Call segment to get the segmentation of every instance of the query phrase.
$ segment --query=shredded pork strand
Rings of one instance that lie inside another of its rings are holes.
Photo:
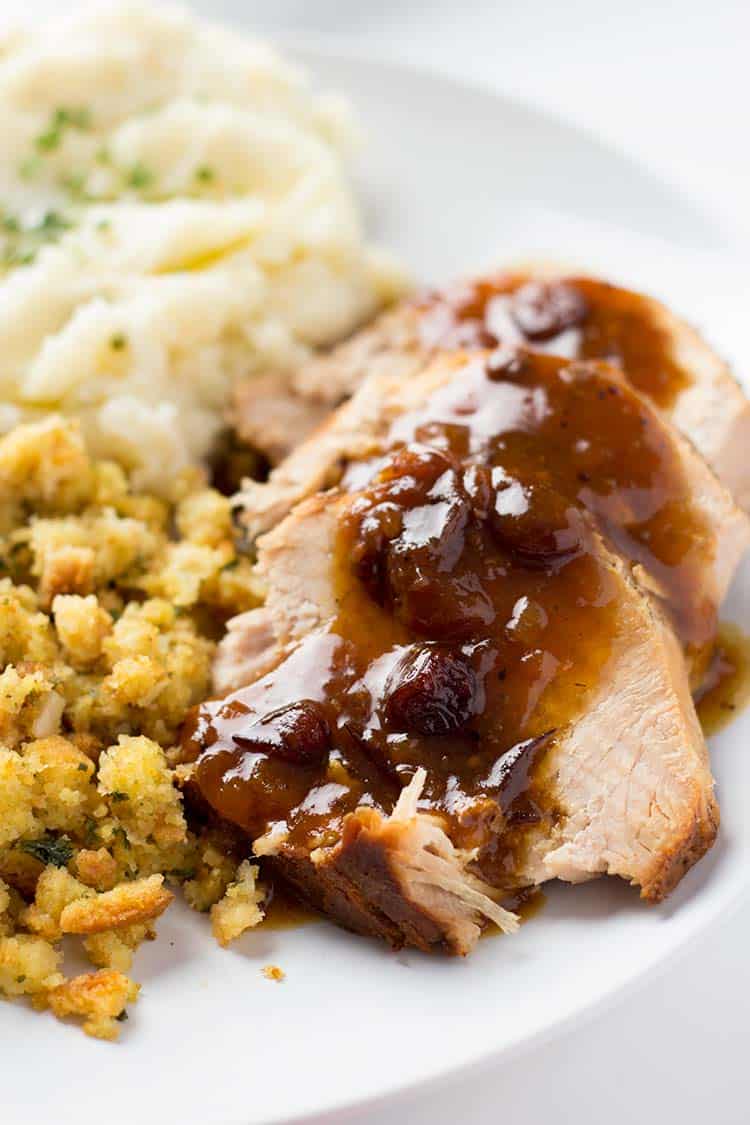
[[[466,908],[491,920],[505,933],[515,932],[519,926],[518,916],[499,905],[491,896],[497,892],[466,870],[466,864],[475,856],[473,852],[462,852],[456,849],[442,827],[435,818],[418,811],[418,804],[426,779],[426,770],[420,766],[409,784],[401,793],[390,819],[394,822],[411,823],[414,832],[410,836],[410,847],[399,849],[399,864],[414,884],[428,889],[434,888],[454,897]]]

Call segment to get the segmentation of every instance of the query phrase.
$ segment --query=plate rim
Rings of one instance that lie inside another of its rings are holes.
[[[512,113],[526,115],[583,138],[603,155],[626,163],[648,188],[655,188],[679,198],[708,227],[712,227],[723,244],[716,247],[717,253],[731,253],[731,260],[741,260],[743,245],[750,252],[750,237],[705,201],[640,161],[634,153],[599,136],[596,131],[548,108],[535,105],[532,100],[494,88],[489,82],[473,77],[457,77],[433,62],[389,58],[377,49],[364,48],[345,37],[335,38],[321,34],[283,34],[263,33],[257,37],[272,44],[282,55],[300,64],[316,79],[314,68],[330,60],[359,64],[395,74],[405,81],[436,82],[457,91],[487,98],[504,105]],[[354,1111],[389,1107],[406,1094],[419,1094],[495,1065],[503,1065],[560,1037],[570,1028],[580,1026],[644,988],[682,958],[692,945],[705,939],[708,927],[706,921],[679,936],[666,955],[659,955],[643,969],[588,1000],[575,1009],[506,1046],[490,1045],[472,1058],[413,1079],[399,1080],[381,1091],[326,1100],[325,1105],[292,1114],[275,1114],[264,1119],[271,1125],[296,1125],[328,1122]],[[722,917],[727,922],[750,896],[750,879],[738,881],[724,904]],[[226,22],[246,32],[251,14],[237,9],[226,17]],[[225,1125],[247,1125],[247,1116],[225,1117]]]
[[[537,105],[531,98],[496,88],[483,77],[455,75],[435,61],[388,57],[380,49],[364,47],[351,35],[333,36],[327,33],[272,31],[262,31],[254,37],[271,45],[283,58],[290,59],[316,81],[316,76],[311,68],[317,64],[297,57],[301,55],[317,56],[322,62],[328,59],[344,63],[354,62],[392,72],[408,79],[416,77],[425,82],[436,82],[474,96],[487,97],[505,104],[516,114],[523,114],[563,131],[573,132],[605,157],[615,158],[628,167],[652,188],[656,188],[677,198],[725,241],[725,246],[716,246],[716,252],[727,252],[735,259],[742,259],[737,247],[742,245],[750,255],[750,232],[726,218],[721,210],[665,173],[653,168],[627,147],[603,137],[595,129],[547,106]],[[246,33],[253,33],[246,20],[229,13],[227,20]],[[347,91],[336,91],[345,97]]]
[[[708,939],[706,926],[688,933],[670,949],[668,956],[660,956],[642,971],[587,1002],[582,1006],[510,1045],[500,1048],[489,1048],[473,1059],[452,1065],[436,1074],[403,1082],[379,1093],[335,1103],[328,1108],[267,1119],[267,1125],[328,1125],[333,1117],[366,1110],[387,1109],[405,1095],[419,1096],[475,1075],[480,1078],[493,1066],[507,1066],[515,1060],[558,1039],[568,1031],[586,1026],[609,1009],[625,1003],[628,998],[639,994],[683,960],[695,944]],[[750,881],[729,900],[722,915],[723,922],[730,922],[750,897]],[[225,1123],[227,1125],[248,1125],[245,1118]]]

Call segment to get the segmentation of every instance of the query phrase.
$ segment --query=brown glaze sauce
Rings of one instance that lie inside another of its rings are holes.
[[[699,718],[705,735],[714,734],[725,726],[743,709],[750,703],[750,638],[735,625],[724,623],[719,628],[716,647],[704,684],[696,695],[696,704]]]
[[[260,927],[265,930],[280,930],[295,929],[321,920],[321,915],[300,901],[279,882],[274,882],[271,895],[264,908],[265,913]]]
[[[322,915],[295,896],[293,891],[287,890],[284,884],[277,882],[273,886],[270,899],[266,904],[264,917],[259,929],[276,931],[300,928],[324,920]],[[506,908],[512,911],[522,924],[536,917],[545,907],[547,898],[540,887],[523,888],[510,896],[505,903]],[[483,933],[483,937],[501,936],[502,932],[496,924],[489,922]]]
[[[283,830],[286,847],[309,849],[337,842],[344,817],[361,804],[389,812],[420,765],[428,772],[419,808],[442,815],[457,846],[480,849],[479,871],[496,886],[510,885],[529,827],[559,816],[547,795],[545,760],[559,733],[578,715],[601,681],[616,633],[619,578],[594,526],[628,558],[641,563],[664,587],[684,641],[702,646],[713,638],[714,616],[694,595],[696,576],[705,564],[703,526],[692,509],[685,482],[656,417],[617,374],[597,364],[571,364],[539,353],[498,351],[456,359],[457,370],[418,412],[395,421],[380,458],[345,475],[338,497],[339,530],[333,566],[338,609],[337,618],[309,636],[268,675],[224,700],[202,706],[185,735],[185,759],[196,760],[195,782],[215,811],[253,836]]]
[[[522,925],[523,924],[538,916],[547,905],[547,897],[540,887],[529,887],[520,890],[507,897],[504,903],[505,907],[514,913]],[[500,928],[495,923],[489,922],[482,933],[482,939],[494,937],[505,936]]]
[[[430,292],[417,300],[423,313],[420,329],[424,342],[431,346],[469,346],[492,347],[499,343],[527,347],[571,359],[604,360],[626,371],[629,381],[661,407],[668,407],[692,379],[674,359],[667,333],[660,327],[646,298],[598,280],[573,276],[554,282],[529,281],[522,273],[503,273],[491,279],[457,285],[446,290]]]

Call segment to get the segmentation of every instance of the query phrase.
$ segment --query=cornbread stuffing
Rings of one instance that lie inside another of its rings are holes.
[[[235,881],[228,886],[223,898],[210,908],[213,933],[220,945],[225,946],[246,930],[258,924],[263,918],[262,907],[263,895],[257,884],[258,867],[252,865],[246,860],[238,868]]]
[[[78,1018],[88,1035],[114,1040],[139,987],[128,975],[138,945],[155,936],[155,923],[174,897],[167,884],[184,886],[186,900],[197,910],[210,911],[214,935],[223,946],[262,919],[263,892],[256,882],[258,871],[215,828],[189,828],[171,762],[178,732],[188,709],[207,696],[216,637],[227,617],[256,605],[261,595],[250,562],[236,553],[228,498],[207,487],[202,473],[192,470],[178,479],[174,503],[133,491],[122,467],[90,458],[76,422],[52,417],[14,430],[0,441],[0,994],[26,998],[61,1019]],[[96,972],[66,978],[60,942],[73,934]]]

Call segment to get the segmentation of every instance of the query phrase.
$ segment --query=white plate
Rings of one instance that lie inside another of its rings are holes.
[[[206,920],[174,907],[159,926],[159,940],[139,954],[135,972],[144,988],[118,1047],[102,1044],[16,1005],[0,1005],[3,1122],[116,1123],[163,1118],[185,1125],[287,1121],[316,1116],[432,1079],[488,1057],[504,1055],[554,1032],[654,968],[735,904],[747,882],[744,861],[750,841],[750,713],[713,741],[712,752],[724,812],[721,840],[664,907],[643,907],[634,892],[613,880],[551,891],[545,911],[513,938],[486,940],[466,962],[392,952],[321,923],[294,931],[250,933],[226,953],[215,947]],[[359,173],[372,227],[425,279],[438,280],[523,256],[542,254],[586,266],[667,296],[738,360],[743,359],[739,328],[745,324],[748,295],[740,262],[715,225],[680,197],[577,131],[500,97],[425,74],[315,49],[299,53],[326,85],[349,93],[361,111],[371,141]],[[746,569],[733,594],[727,616],[750,621],[750,570]],[[259,970],[270,961],[282,965],[288,976],[282,985],[267,982]]]

